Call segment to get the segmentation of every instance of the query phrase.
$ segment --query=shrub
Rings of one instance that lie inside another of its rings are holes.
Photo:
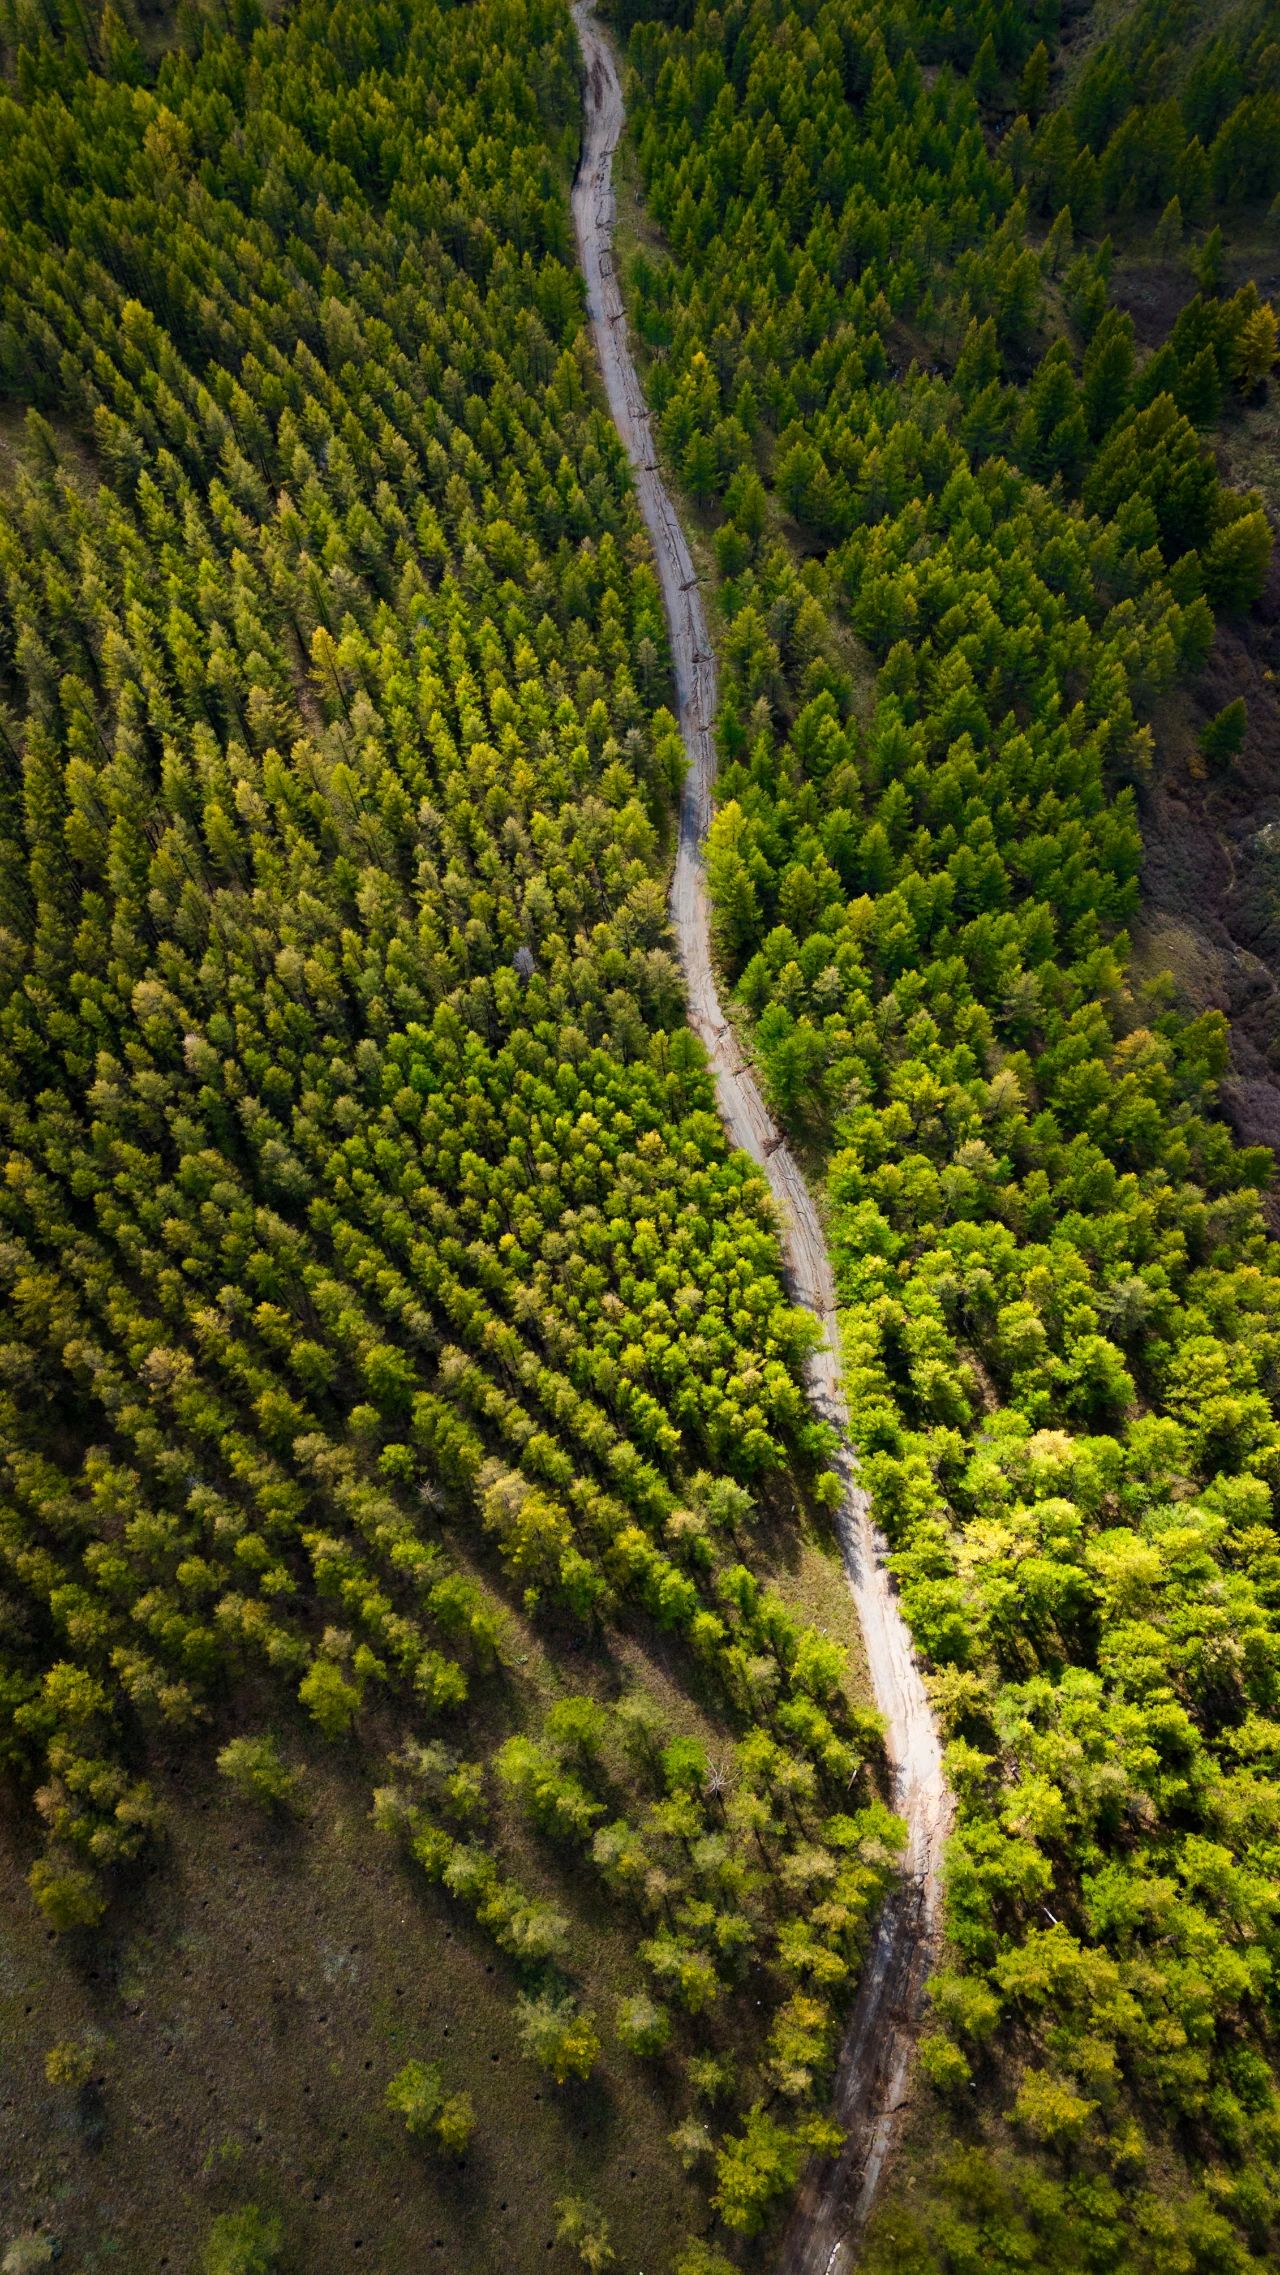
[[[441,2065],[412,2059],[389,2081],[385,2096],[386,2107],[403,2120],[407,2133],[418,2139],[434,2134],[442,2146],[460,2156],[466,2150],[475,2128],[475,2111],[469,2094],[445,2095]]]
[[[436,2121],[436,2131],[442,2146],[459,2156],[463,2154],[468,2146],[475,2129],[476,2119],[473,2103],[469,2094],[461,2092],[445,2098]]]
[[[668,2011],[643,1992],[623,1996],[618,2003],[616,2019],[617,2037],[626,2050],[637,2055],[655,2055],[663,2050],[670,2038],[671,2025]]]
[[[67,1933],[77,1928],[97,1926],[106,1909],[106,1898],[95,1875],[87,1869],[74,1865],[60,1865],[52,1859],[41,1857],[33,1864],[29,1876],[29,1884],[38,1906],[48,1924],[58,1933]]]
[[[575,2078],[585,2079],[591,2074],[601,2047],[592,2017],[579,2011],[571,1998],[544,1993],[534,1998],[523,1994],[517,2001],[517,2024],[522,2050],[545,2069],[560,2086]]]
[[[717,2158],[715,2207],[727,2226],[748,2236],[758,2232],[779,2200],[789,2195],[811,2153],[836,2154],[844,2141],[839,2129],[822,2117],[812,2117],[795,2124],[782,2123],[757,2102],[747,2114],[741,2133],[726,2139]]]
[[[332,1660],[320,1658],[314,1661],[300,1683],[298,1696],[324,1737],[335,1742],[347,1736],[354,1724],[361,1702],[360,1690],[347,1680]]]
[[[411,2059],[389,2082],[384,2096],[387,2108],[402,2119],[406,2130],[412,2137],[423,2137],[432,2128],[441,2105],[443,2096],[442,2072],[438,2064]]]
[[[970,2065],[963,2051],[950,2039],[939,2032],[922,2038],[918,2047],[918,2057],[922,2071],[932,2085],[942,2093],[957,2091],[971,2083],[972,2075]]]
[[[1206,598],[1212,607],[1243,613],[1262,595],[1271,551],[1270,525],[1261,510],[1247,510],[1216,531],[1201,554]]]
[[[567,2195],[556,2202],[557,2239],[575,2250],[583,2266],[596,2275],[615,2262],[616,2255],[610,2243],[607,2221],[598,2208],[585,2199]]]
[[[264,1734],[237,1738],[224,1745],[217,1755],[217,1767],[240,1797],[271,1810],[287,1811],[297,1807],[301,1783],[284,1761],[275,1740]]]
[[[732,2262],[701,2239],[691,2239],[675,2262],[674,2275],[736,2275]]]
[[[1045,2144],[1067,2146],[1081,2137],[1097,2104],[1078,2094],[1069,2082],[1048,2072],[1032,2068],[1025,2071],[1011,2114],[1014,2122],[1035,2139]]]
[[[1212,766],[1224,766],[1242,750],[1247,724],[1247,710],[1244,698],[1236,698],[1205,725],[1201,735],[1200,749],[1206,764]]]
[[[93,2057],[90,2048],[84,2042],[60,2041],[49,2049],[45,2057],[45,2074],[48,2084],[79,2093],[88,2083],[93,2071]]]
[[[39,2275],[39,2271],[54,2265],[55,2247],[52,2237],[35,2232],[16,2237],[7,2248],[0,2266],[4,2275]]]
[[[272,2275],[278,2265],[283,2236],[282,2222],[251,2204],[215,2218],[205,2243],[201,2259],[202,2275]]]

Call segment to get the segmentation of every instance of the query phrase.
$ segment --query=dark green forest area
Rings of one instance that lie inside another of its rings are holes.
[[[685,1006],[664,900],[682,770],[659,588],[585,327],[567,203],[580,135],[577,47],[562,0],[185,0],[179,9],[3,0],[0,174],[0,1741],[6,1784],[0,2259],[69,2273],[586,2268],[712,2275],[771,2265],[799,2174],[840,2142],[827,2113],[837,2045],[899,1844],[828,1514],[838,1490],[801,1376],[815,1328],[787,1299],[766,1181],[725,1139]],[[902,2144],[863,2262],[883,2275],[1251,2275],[1280,2256],[1280,1426],[1280,1305],[1270,1147],[1239,1142],[1223,1111],[1229,1022],[1130,956],[1169,712],[1191,719],[1191,778],[1222,785],[1259,729],[1231,659],[1270,669],[1272,490],[1251,490],[1275,382],[1280,20],[1270,0],[1015,7],[1010,0],[617,0],[629,82],[625,281],[663,459],[688,511],[720,652],[719,805],[709,848],[718,953],[740,1031],[825,1197],[855,1438],[941,1724],[956,1803],[947,1931]],[[278,2084],[259,2115],[256,2045],[273,2031]]]
[[[959,1818],[948,1865],[948,1963],[934,1982],[923,2094],[867,2263],[885,2269],[1247,2269],[1276,2263],[1280,2122],[1274,2063],[1280,1846],[1275,1403],[1280,1287],[1266,1212],[1271,1149],[1236,1145],[1217,1104],[1229,1038],[1220,1012],[1190,1016],[1163,979],[1130,982],[1128,926],[1139,913],[1139,800],[1158,760],[1152,714],[1209,662],[1217,623],[1240,627],[1268,584],[1270,536],[1261,498],[1232,487],[1214,443],[1265,397],[1277,320],[1255,284],[1227,285],[1236,246],[1274,228],[1280,179],[1280,29],[1274,11],[1147,7],[1061,26],[1054,9],[754,5],[630,14],[637,159],[645,212],[628,274],[665,456],[700,522],[720,620],[722,769],[711,856],[721,954],[773,1103],[819,1165],[829,1206],[854,1433],[944,1729]],[[1143,235],[1185,281],[1167,340],[1145,351],[1109,287],[1116,250]],[[1240,699],[1203,722],[1198,770],[1229,768],[1247,725]]]

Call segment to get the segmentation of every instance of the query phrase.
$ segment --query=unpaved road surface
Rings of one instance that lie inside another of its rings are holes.
[[[819,1218],[798,1164],[773,1122],[719,1005],[713,970],[703,843],[713,807],[716,678],[714,656],[691,556],[671,499],[659,477],[648,410],[629,348],[620,283],[614,266],[612,160],[625,121],[621,85],[610,43],[585,0],[572,7],[585,66],[583,151],[573,193],[573,216],[592,329],[612,414],[632,465],[639,503],[652,540],[667,614],[680,722],[688,760],[670,908],[687,984],[690,1023],[708,1052],[726,1131],[763,1169],[775,1197],[791,1294],[815,1313],[826,1334],[807,1371],[814,1406],[839,1432],[843,1501],[836,1521],[845,1567],[864,1636],[875,1700],[886,1722],[895,1805],[910,1829],[901,1877],[882,1908],[840,2057],[833,2106],[847,2138],[840,2158],[813,2163],[781,2245],[779,2275],[840,2275],[850,2267],[892,2145],[922,2011],[924,1985],[940,1937],[940,1864],[951,1815],[938,1734],[857,1469],[840,1378],[834,1278]]]

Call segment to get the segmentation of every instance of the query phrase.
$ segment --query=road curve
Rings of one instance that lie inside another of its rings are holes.
[[[658,472],[649,414],[628,344],[626,318],[612,250],[615,216],[611,161],[625,122],[621,86],[610,42],[586,0],[574,0],[573,13],[584,60],[584,136],[571,204],[589,315],[610,409],[632,467],[639,503],[652,540],[668,623],[679,718],[688,756],[671,897],[672,920],[686,979],[690,1023],[708,1052],[725,1129],[766,1174],[776,1204],[790,1293],[818,1316],[825,1339],[807,1368],[814,1408],[836,1427],[844,1492],[836,1523],[847,1577],[861,1624],[876,1703],[884,1719],[895,1806],[909,1827],[902,1872],[880,1913],[839,2059],[833,2112],[847,2135],[842,2154],[810,2167],[782,2242],[778,2275],[842,2275],[850,2267],[891,2149],[921,2015],[925,1982],[941,1936],[940,1866],[951,1814],[938,1733],[857,1467],[840,1377],[834,1276],[814,1202],[794,1157],[771,1118],[719,1004],[713,969],[703,843],[711,817],[716,761],[712,730],[716,706],[715,661],[691,556],[671,499]]]

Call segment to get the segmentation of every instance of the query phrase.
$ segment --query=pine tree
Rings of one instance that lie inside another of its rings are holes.
[[[1175,259],[1182,245],[1184,234],[1184,222],[1180,197],[1175,193],[1169,200],[1162,213],[1152,237],[1152,251],[1155,258],[1167,262]]]
[[[1263,303],[1249,315],[1236,338],[1233,360],[1233,368],[1237,386],[1242,394],[1251,395],[1261,388],[1271,374],[1277,359],[1278,326],[1275,310],[1269,303]]]

